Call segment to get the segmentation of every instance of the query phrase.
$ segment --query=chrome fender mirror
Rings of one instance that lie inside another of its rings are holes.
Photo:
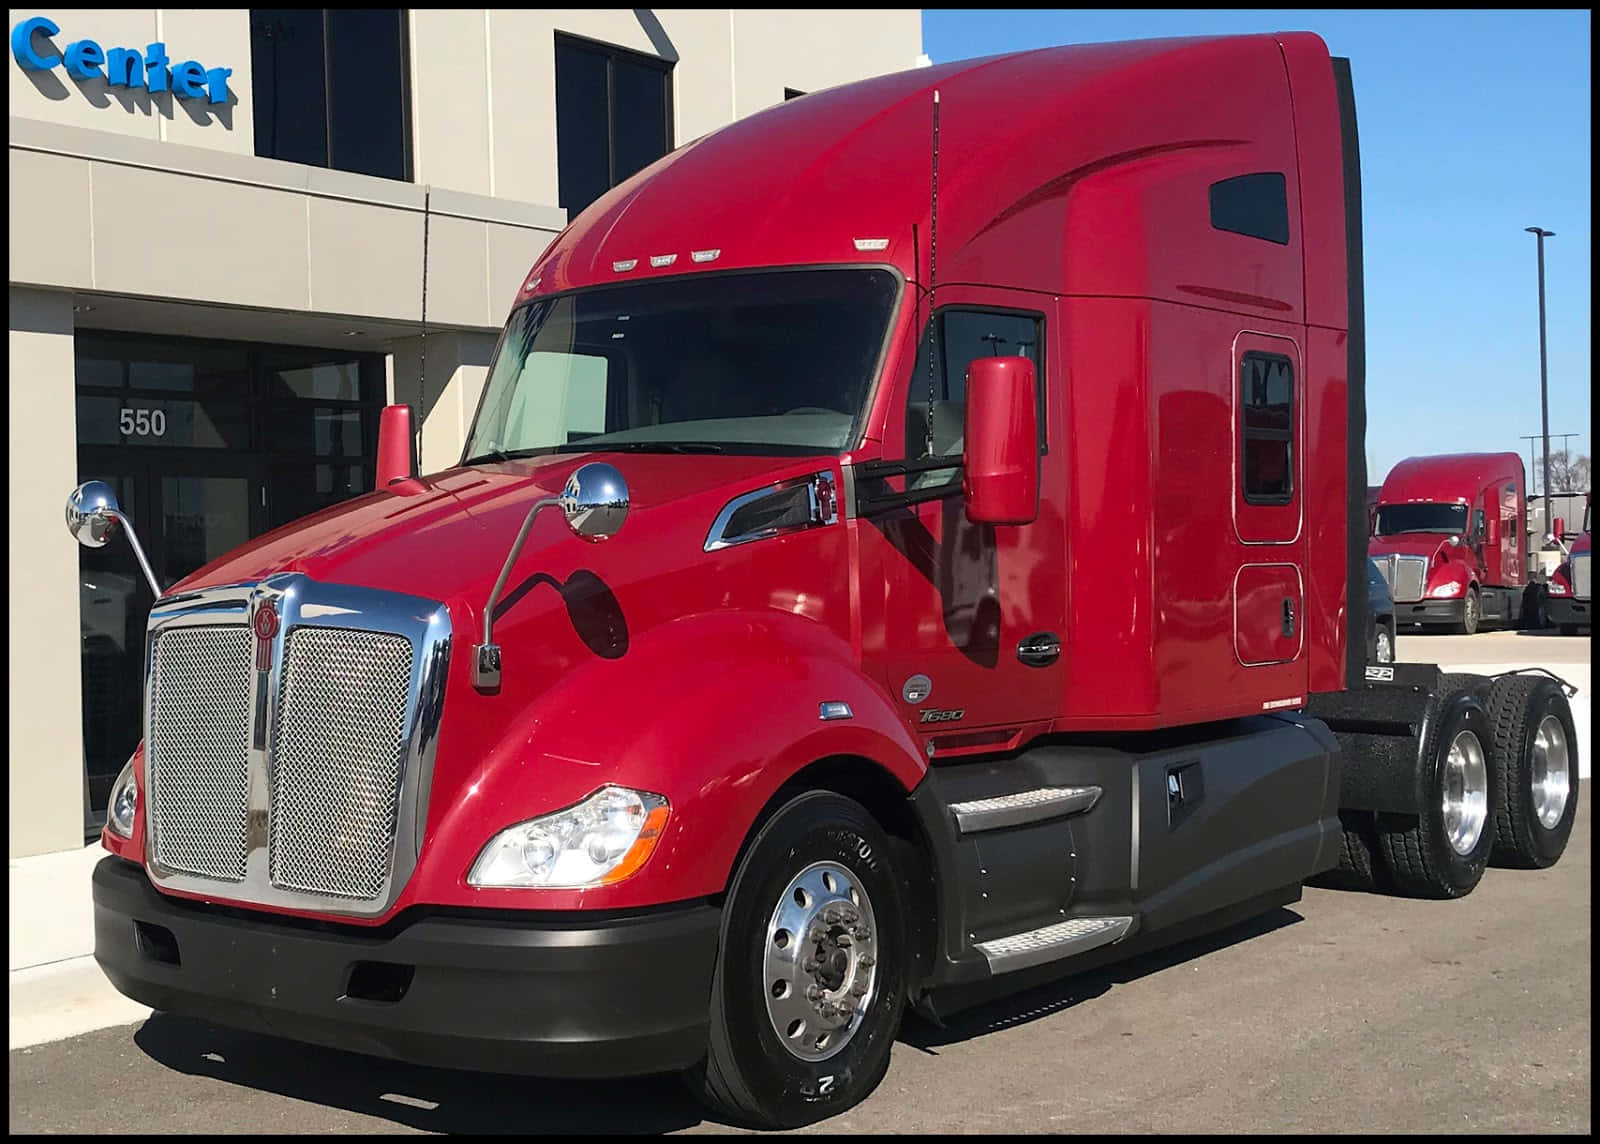
[[[68,529],[81,546],[99,549],[120,532],[124,532],[154,595],[159,599],[162,591],[130,521],[122,511],[113,490],[105,482],[89,481],[77,487],[67,498],[65,516]]]
[[[482,642],[473,649],[472,682],[479,690],[494,691],[500,687],[502,664],[501,648],[493,642],[492,628],[495,608],[536,516],[544,507],[559,506],[572,533],[585,540],[599,543],[620,532],[628,514],[631,499],[627,482],[614,466],[603,462],[589,462],[571,473],[560,496],[542,498],[530,507],[490,594],[484,612]]]
[[[620,531],[628,515],[630,496],[626,481],[615,467],[603,462],[591,462],[580,467],[571,474],[558,501],[568,525],[575,534],[588,541],[597,542],[608,539]]]

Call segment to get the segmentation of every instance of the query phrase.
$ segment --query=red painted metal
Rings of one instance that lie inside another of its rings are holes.
[[[963,488],[968,519],[975,523],[1022,525],[1033,522],[1038,510],[1038,436],[1035,380],[1032,362],[1022,357],[997,357],[973,361],[966,376]]]
[[[396,482],[415,477],[412,413],[410,405],[387,405],[381,412],[380,417],[376,466],[376,488],[385,488]]]
[[[1318,36],[1297,33],[1053,48],[889,75],[783,104],[681,147],[600,198],[550,244],[510,302],[601,284],[763,267],[857,263],[893,266],[907,282],[859,441],[838,457],[592,453],[473,465],[396,483],[268,534],[200,569],[172,592],[290,572],[444,601],[455,633],[422,855],[393,912],[418,904],[554,909],[631,907],[718,894],[759,811],[799,769],[824,758],[851,757],[911,790],[937,755],[1016,749],[1046,731],[1149,729],[1260,712],[1343,686],[1345,601],[1346,295],[1341,136],[1329,55]],[[859,462],[919,457],[922,443],[906,437],[921,339],[930,238],[929,125],[934,89],[941,105],[937,306],[1029,311],[1043,317],[1042,408],[1049,447],[1037,460],[1037,511],[975,525],[958,495],[863,520],[853,508]],[[485,842],[509,824],[572,804],[610,781],[666,795],[673,813],[656,852],[635,877],[590,891],[471,890],[464,877]],[[603,546],[582,544],[554,512],[536,519],[494,627],[506,668],[497,694],[471,688],[469,653],[485,599],[528,507],[594,458],[616,465],[633,493],[627,531]],[[1254,506],[1240,496],[1237,364],[1252,347],[1289,357],[1295,366],[1294,497],[1289,505]],[[823,471],[840,491],[840,523],[707,553],[707,529],[733,496]],[[1248,172],[1282,172],[1289,193],[1287,244],[1212,229],[1206,204],[1210,184]],[[1041,632],[1060,636],[1061,660],[1043,669],[1018,662],[1017,643]],[[387,434],[379,473],[409,472],[409,435]],[[902,687],[916,673],[934,680],[926,700],[905,702]],[[853,719],[819,721],[818,702],[849,703]],[[1294,637],[1281,636],[1283,596],[1294,596]]]

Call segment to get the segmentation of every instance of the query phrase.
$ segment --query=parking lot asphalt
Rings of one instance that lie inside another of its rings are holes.
[[[1307,886],[1302,900],[1233,929],[959,1014],[945,1030],[908,1017],[884,1082],[863,1105],[812,1130],[859,1133],[1044,1132],[1228,1132],[1588,1133],[1591,1129],[1591,791],[1584,782],[1576,828],[1562,862],[1546,872],[1492,869],[1465,900],[1433,903]],[[247,1034],[159,1014],[144,1022],[10,1052],[10,1131],[87,1133],[724,1132],[668,1076],[629,1081],[559,1082],[424,1069]]]

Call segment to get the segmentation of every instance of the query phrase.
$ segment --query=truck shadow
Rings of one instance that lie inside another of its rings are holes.
[[[973,1039],[1049,1016],[1106,994],[1115,985],[1126,984],[1242,942],[1300,922],[1304,919],[1291,909],[1281,907],[1235,925],[1072,976],[1047,980],[1048,965],[1032,972],[1041,980],[1027,989],[959,1011],[939,1025],[910,1012],[903,1022],[899,1041],[926,1052],[935,1054],[938,1047]]]
[[[658,1134],[698,1125],[708,1117],[675,1076],[663,1075],[616,1080],[555,1080],[424,1067],[289,1041],[159,1012],[147,1019],[134,1035],[136,1046],[155,1062],[176,1071],[372,1117],[399,1126],[433,1132],[481,1134]],[[1289,909],[1281,908],[1237,925],[1099,969],[1035,985],[1025,991],[961,1011],[940,1026],[908,1012],[897,1040],[925,1052],[1048,1016],[1108,992],[1113,985],[1126,983],[1303,920]]]
[[[367,1116],[426,1132],[478,1134],[615,1134],[660,1133],[693,1126],[704,1120],[704,1112],[674,1075],[613,1080],[554,1080],[423,1067],[270,1037],[158,1012],[149,1017],[133,1036],[136,1044],[148,1057],[173,1070]]]

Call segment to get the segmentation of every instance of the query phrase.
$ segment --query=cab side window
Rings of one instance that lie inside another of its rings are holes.
[[[991,356],[1024,356],[1034,364],[1039,410],[1038,418],[1041,453],[1046,443],[1043,353],[1043,319],[1041,315],[989,310],[951,308],[938,311],[933,320],[935,371],[930,403],[928,330],[919,342],[917,362],[905,409],[906,457],[915,460],[931,457],[961,457],[964,448],[965,384],[968,367],[975,359]],[[908,481],[908,488],[960,487],[961,474],[958,468],[927,471]]]
[[[1244,500],[1249,504],[1272,505],[1289,504],[1293,498],[1294,379],[1292,362],[1286,357],[1252,351],[1243,356],[1240,367],[1242,476]]]

